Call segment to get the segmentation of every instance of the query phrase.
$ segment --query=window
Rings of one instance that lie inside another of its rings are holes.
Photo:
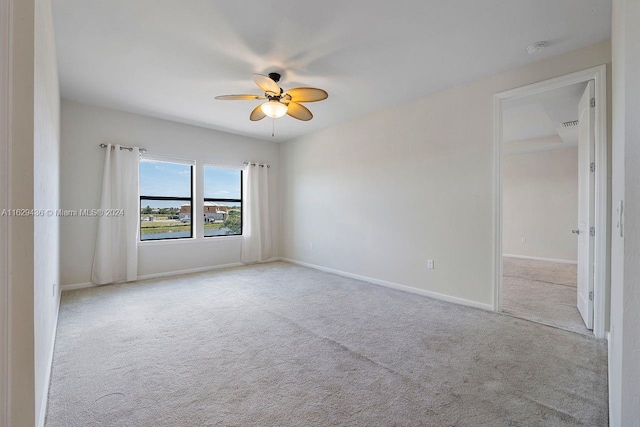
[[[208,166],[204,166],[204,237],[210,237],[219,236],[238,235],[242,235],[242,175],[241,170],[223,168]]]
[[[193,237],[193,228],[191,208],[193,204],[192,196],[193,180],[193,166],[189,164],[154,160],[146,158],[141,158],[140,165],[140,241],[187,238]]]

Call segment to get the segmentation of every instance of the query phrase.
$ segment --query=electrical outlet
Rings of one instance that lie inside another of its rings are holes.
[[[56,295],[57,287],[57,283],[54,282],[52,288],[52,295],[54,296]]]
[[[521,239],[521,243],[527,243],[527,241],[526,237],[522,237]]]
[[[434,269],[434,260],[429,259],[428,261],[427,259],[427,268],[430,269]]]

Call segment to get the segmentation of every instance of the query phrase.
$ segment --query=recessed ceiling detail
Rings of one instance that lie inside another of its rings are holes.
[[[578,142],[578,105],[587,83],[578,83],[571,85],[547,91],[538,94],[506,101],[504,106],[503,117],[503,139],[505,143],[509,143],[511,148],[516,149],[520,147],[528,149],[533,141],[538,141],[537,145],[546,144],[553,138],[559,143],[558,148],[577,146]]]

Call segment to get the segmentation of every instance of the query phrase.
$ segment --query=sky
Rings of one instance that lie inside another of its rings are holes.
[[[164,162],[146,159],[140,159],[140,196],[151,196],[190,197],[191,179],[191,165]],[[239,199],[241,191],[240,178],[241,171],[236,169],[217,168],[210,166],[204,166],[204,198],[228,198]],[[142,205],[161,208],[166,207],[178,207],[189,202],[144,200]]]

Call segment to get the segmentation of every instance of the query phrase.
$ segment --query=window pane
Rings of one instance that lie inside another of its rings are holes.
[[[204,237],[231,235],[241,235],[241,204],[238,202],[205,202],[205,212]]]
[[[141,227],[140,240],[151,240],[181,238],[188,238],[192,236],[191,207],[189,201],[141,200]]]
[[[157,161],[142,158],[140,162],[140,196],[147,196],[180,197],[191,198],[191,165]]]
[[[235,169],[218,168],[211,166],[204,166],[204,237],[232,235],[242,235],[241,190],[241,170]]]
[[[241,199],[241,177],[241,170],[234,169],[218,168],[210,166],[204,166],[204,198],[231,199]]]

